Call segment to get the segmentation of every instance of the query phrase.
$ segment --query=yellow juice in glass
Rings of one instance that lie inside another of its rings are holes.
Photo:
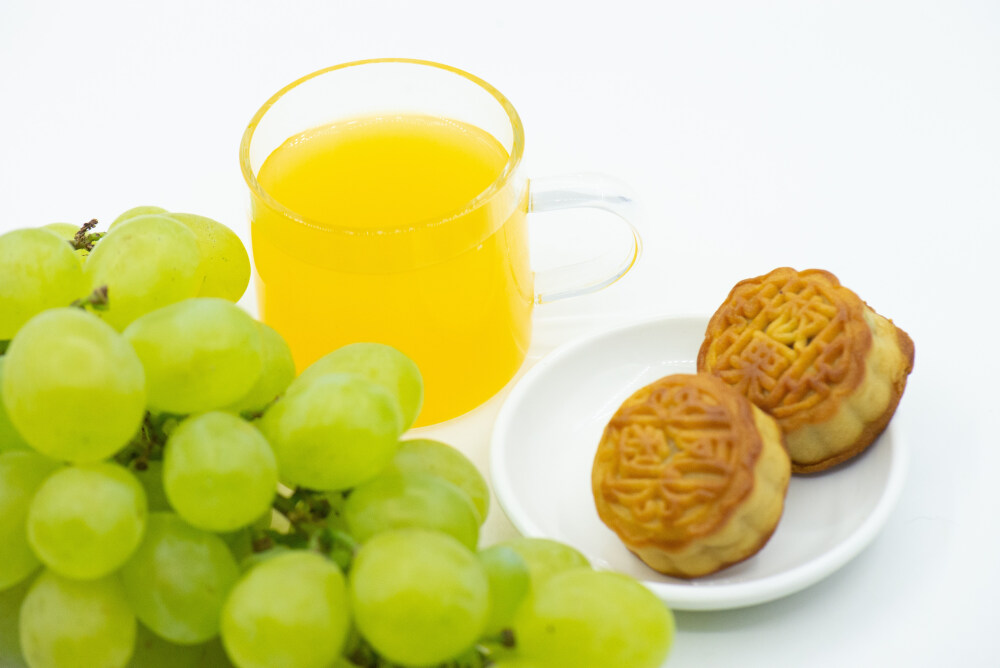
[[[288,340],[300,371],[327,352],[351,342],[374,341],[391,344],[415,360],[425,378],[425,402],[417,425],[435,423],[464,413],[488,399],[513,376],[523,360],[529,343],[533,290],[526,231],[526,183],[501,177],[510,156],[495,138],[477,127],[448,119],[406,114],[357,118],[314,129],[289,138],[265,158],[256,177],[272,203],[253,198],[251,230],[261,318]]]

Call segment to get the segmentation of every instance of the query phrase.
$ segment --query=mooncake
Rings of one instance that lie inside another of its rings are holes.
[[[592,472],[592,489],[599,517],[635,555],[655,570],[675,577],[692,578],[707,575],[746,559],[758,552],[770,538],[780,519],[791,471],[780,430],[775,421],[720,379],[706,374],[678,374],[665,377],[635,392],[619,408],[605,428],[596,452]]]
[[[738,283],[710,320],[697,358],[698,371],[714,374],[776,419],[784,434],[794,473],[818,472],[850,459],[865,450],[885,428],[895,411],[914,363],[914,345],[908,334],[878,314],[829,272],[815,268],[799,272],[787,267]]]

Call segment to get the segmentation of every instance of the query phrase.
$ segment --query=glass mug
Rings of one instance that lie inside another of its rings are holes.
[[[533,305],[601,289],[627,273],[639,255],[640,239],[628,220],[632,200],[622,186],[603,176],[580,176],[528,181],[520,168],[525,138],[517,112],[501,93],[477,77],[445,65],[409,59],[377,59],[342,64],[310,74],[280,90],[260,108],[245,131],[240,148],[241,169],[251,192],[251,236],[260,317],[288,341],[299,371],[332,350],[352,342],[375,341],[395,346],[418,364],[425,382],[424,405],[416,425],[434,424],[460,415],[487,401],[515,375],[529,348]],[[535,273],[529,263],[527,213],[576,207],[597,207],[616,213],[622,223],[610,250],[588,261]]]

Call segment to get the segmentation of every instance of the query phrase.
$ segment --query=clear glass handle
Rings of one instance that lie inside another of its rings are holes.
[[[632,223],[636,216],[635,198],[627,185],[611,177],[598,174],[576,174],[561,176],[534,178],[529,181],[529,213],[536,213],[582,207],[601,209],[617,215],[622,228],[618,243],[611,243],[605,252],[584,261],[535,272],[535,303],[540,304],[594,292],[609,286],[630,270],[641,253],[641,237]]]

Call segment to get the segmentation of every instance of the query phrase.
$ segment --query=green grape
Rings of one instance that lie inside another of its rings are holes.
[[[262,351],[262,370],[250,391],[238,401],[226,408],[233,412],[258,411],[264,409],[286,390],[295,377],[296,369],[289,346],[277,331],[261,322],[256,322],[261,335]]]
[[[530,575],[527,564],[519,554],[508,546],[495,545],[479,552],[477,556],[483,566],[489,582],[491,598],[490,613],[485,631],[486,635],[495,635],[508,626],[518,608],[529,592],[530,586]]]
[[[475,550],[479,535],[478,516],[474,506],[461,489],[442,478],[421,473],[402,474],[390,471],[356,487],[347,498],[343,513],[350,534],[361,543],[386,530],[414,527],[437,530],[449,534],[471,550]]]
[[[622,574],[581,569],[572,569],[554,575],[539,586],[515,617],[513,626],[518,655],[538,661],[541,665],[570,666],[577,668],[606,668],[610,666],[627,666],[631,668],[659,668],[664,662],[671,646],[674,630],[673,616],[668,608],[651,592],[638,582]]]
[[[181,517],[193,526],[215,532],[228,532],[249,524],[265,513],[270,507],[277,489],[277,463],[269,444],[258,430],[240,418],[224,412],[209,412],[185,420],[170,435],[165,448],[163,478],[166,492],[172,506]]]
[[[240,668],[272,668],[278,666],[293,666],[297,668],[326,668],[339,656],[347,635],[349,624],[348,602],[344,577],[334,563],[314,552],[292,551],[280,554],[257,564],[245,574],[230,594],[223,611],[221,634],[223,644],[231,660]]]
[[[145,493],[141,484],[127,470],[116,464],[98,463],[63,468],[48,477],[35,494],[30,506],[27,519],[28,540],[35,553],[48,568],[62,576],[77,579],[95,579],[109,574],[118,569],[138,546],[145,528],[147,513]]]
[[[127,221],[152,214],[167,217],[187,227],[196,237],[200,260],[198,272],[201,278],[197,292],[191,296],[224,298],[235,303],[240,299],[248,286],[251,268],[248,254],[241,240],[231,229],[216,221],[196,214],[168,212],[163,208],[152,206],[139,206],[122,213],[109,227],[109,231]]]
[[[406,431],[416,420],[423,402],[423,381],[418,367],[411,359],[393,347],[378,343],[363,342],[346,345],[322,357],[306,369],[293,383],[290,391],[296,390],[327,374],[334,373],[349,373],[359,375],[383,387],[398,400],[402,413],[402,431]]]
[[[62,308],[45,311],[30,320],[10,345],[4,366],[2,396],[10,419],[20,434],[34,449],[53,458],[77,462],[94,462],[108,457],[126,445],[141,426],[146,404],[145,377],[141,362],[127,341],[92,313],[77,308]]]
[[[239,237],[228,227],[210,218],[190,213],[170,213],[169,216],[188,227],[196,236],[201,260],[200,273],[205,277],[197,294],[201,297],[218,297],[237,303],[248,287],[251,270],[249,257],[245,247]]]
[[[59,467],[57,463],[32,451],[12,451],[0,454],[0,591],[12,586],[28,577],[41,564],[28,543],[26,528],[26,519],[32,498],[45,479]]]
[[[524,560],[529,572],[532,588],[537,588],[545,581],[554,575],[567,570],[579,568],[589,568],[590,564],[580,552],[569,546],[553,540],[541,538],[520,537],[498,544],[511,548]]]
[[[163,480],[163,460],[151,460],[144,462],[142,470],[134,466],[130,469],[135,477],[142,485],[146,496],[148,512],[169,511],[173,510],[167,497]]]
[[[447,661],[473,646],[484,630],[489,610],[489,584],[483,567],[469,549],[447,534],[422,529],[403,529],[379,534],[363,545],[357,553],[350,572],[349,585],[351,605],[359,632],[379,653],[391,661],[414,666],[427,666]]]
[[[238,578],[239,569],[225,542],[217,535],[192,527],[173,513],[151,513],[148,519],[145,537],[137,550],[121,569],[119,574],[129,605],[143,624],[166,640],[183,645],[203,643],[218,634],[221,610],[226,597]]]
[[[81,581],[64,578],[50,571],[44,571],[34,583],[25,598],[20,613],[20,640],[24,656],[30,668],[122,668],[127,665],[134,650],[136,634],[136,620],[123,595],[120,583],[113,577],[87,581]]]
[[[4,668],[21,668],[26,665],[20,658],[22,654],[18,630],[21,605],[32,583],[31,578],[27,578],[18,584],[6,590],[0,590],[0,657],[3,661]]]
[[[52,231],[41,229],[19,229],[0,235],[0,341],[12,339],[22,326],[35,315],[47,309],[66,306],[89,292],[80,263],[71,247]]]
[[[480,525],[484,522],[489,509],[490,493],[485,479],[473,463],[460,451],[445,443],[429,439],[401,441],[398,452],[389,466],[404,473],[419,472],[438,476],[447,480],[463,490],[473,503],[477,511]]]
[[[146,373],[148,404],[151,411],[184,414],[214,410],[228,406],[246,394],[255,383],[262,369],[262,350],[260,333],[253,319],[236,305],[225,300],[213,298],[194,298],[158,309],[139,318],[125,330],[124,336],[131,343],[142,362]]]
[[[273,448],[278,462],[280,479],[288,485],[326,491],[348,489],[374,477],[389,463],[397,450],[401,419],[397,402],[384,388],[361,377],[347,374],[329,374],[284,397],[268,409],[258,424]]]
[[[153,214],[167,214],[166,210],[160,207],[154,206],[138,206],[127,210],[118,216],[111,224],[108,229],[113,228],[128,220],[141,216]]]
[[[200,258],[196,236],[187,227],[167,216],[160,214],[148,214],[128,219],[111,230],[94,246],[85,264],[85,274],[91,289],[107,285],[109,308],[100,314],[110,324],[120,331],[140,316],[162,307],[196,295],[202,280],[199,270]]]
[[[3,384],[3,369],[5,362],[5,356],[0,355],[0,453],[12,450],[25,450],[31,448],[24,440],[11,423],[4,405],[2,388]]]

